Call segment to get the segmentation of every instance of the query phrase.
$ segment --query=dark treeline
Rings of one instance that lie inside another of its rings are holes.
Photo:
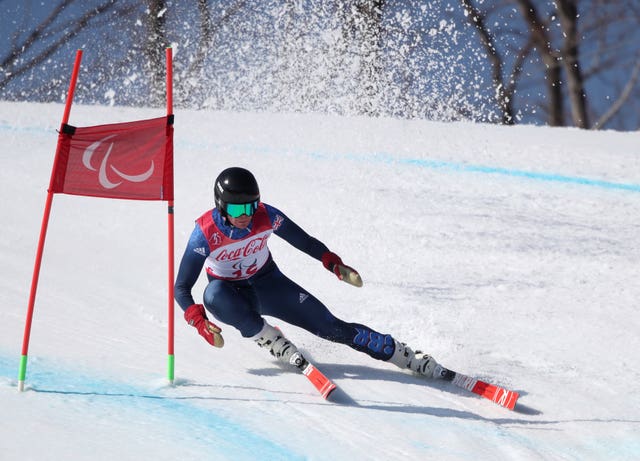
[[[50,2],[0,0],[0,22],[3,38],[0,48],[0,98],[8,100],[63,101],[75,49],[86,50],[76,100],[83,103],[152,106],[164,104],[164,47],[174,47],[174,94],[176,107],[224,110],[294,111],[444,120],[469,120],[504,124],[527,123],[636,131],[640,125],[640,4],[634,0],[435,0],[201,0],[190,2],[159,0],[54,0]]]

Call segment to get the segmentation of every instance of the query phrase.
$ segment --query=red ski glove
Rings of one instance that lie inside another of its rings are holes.
[[[325,268],[336,275],[340,279],[342,279],[337,265],[343,265],[341,258],[333,252],[327,251],[322,256],[322,262]]]
[[[357,271],[351,267],[344,264],[339,256],[332,252],[328,251],[322,255],[322,262],[325,268],[335,274],[339,279],[357,287],[361,287],[363,283],[361,278]]]
[[[184,318],[189,324],[197,329],[199,334],[209,343],[213,346],[221,348],[224,344],[224,340],[220,333],[222,329],[207,319],[204,307],[202,304],[195,304],[187,308],[184,314]]]

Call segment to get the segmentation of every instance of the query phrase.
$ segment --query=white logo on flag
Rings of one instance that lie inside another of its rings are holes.
[[[112,141],[100,165],[98,177],[100,184],[106,189],[112,189],[122,184],[122,181],[116,182],[112,182],[107,175],[107,171],[108,159],[111,153],[114,144]],[[122,179],[131,182],[143,182],[150,178],[154,170],[154,163],[152,159],[150,168],[144,173],[137,175],[129,175],[121,172],[114,165],[109,165],[109,168],[118,176]],[[96,171],[96,168],[92,166],[91,162],[93,154],[102,143],[116,136],[117,135],[109,135],[99,141],[95,142],[88,147],[83,154],[82,160],[85,167],[92,171]]]

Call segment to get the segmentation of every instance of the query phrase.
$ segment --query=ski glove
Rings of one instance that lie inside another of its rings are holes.
[[[351,267],[344,264],[339,256],[332,252],[328,251],[322,255],[322,262],[325,268],[336,275],[339,279],[357,287],[361,287],[363,284],[362,280],[358,272]]]
[[[202,304],[194,304],[185,310],[184,317],[188,324],[197,329],[199,334],[212,346],[221,348],[224,344],[224,340],[220,333],[222,329],[207,319],[204,307]]]

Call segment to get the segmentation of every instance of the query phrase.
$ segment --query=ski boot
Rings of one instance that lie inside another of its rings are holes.
[[[292,365],[303,370],[308,363],[304,358],[295,345],[286,338],[281,331],[270,325],[265,321],[262,330],[252,338],[259,346],[266,349],[282,363]]]
[[[449,380],[453,378],[454,373],[438,364],[434,358],[427,354],[420,351],[414,351],[405,344],[395,341],[395,349],[392,356],[388,361],[403,369],[409,369],[415,373],[424,376],[428,378]]]

